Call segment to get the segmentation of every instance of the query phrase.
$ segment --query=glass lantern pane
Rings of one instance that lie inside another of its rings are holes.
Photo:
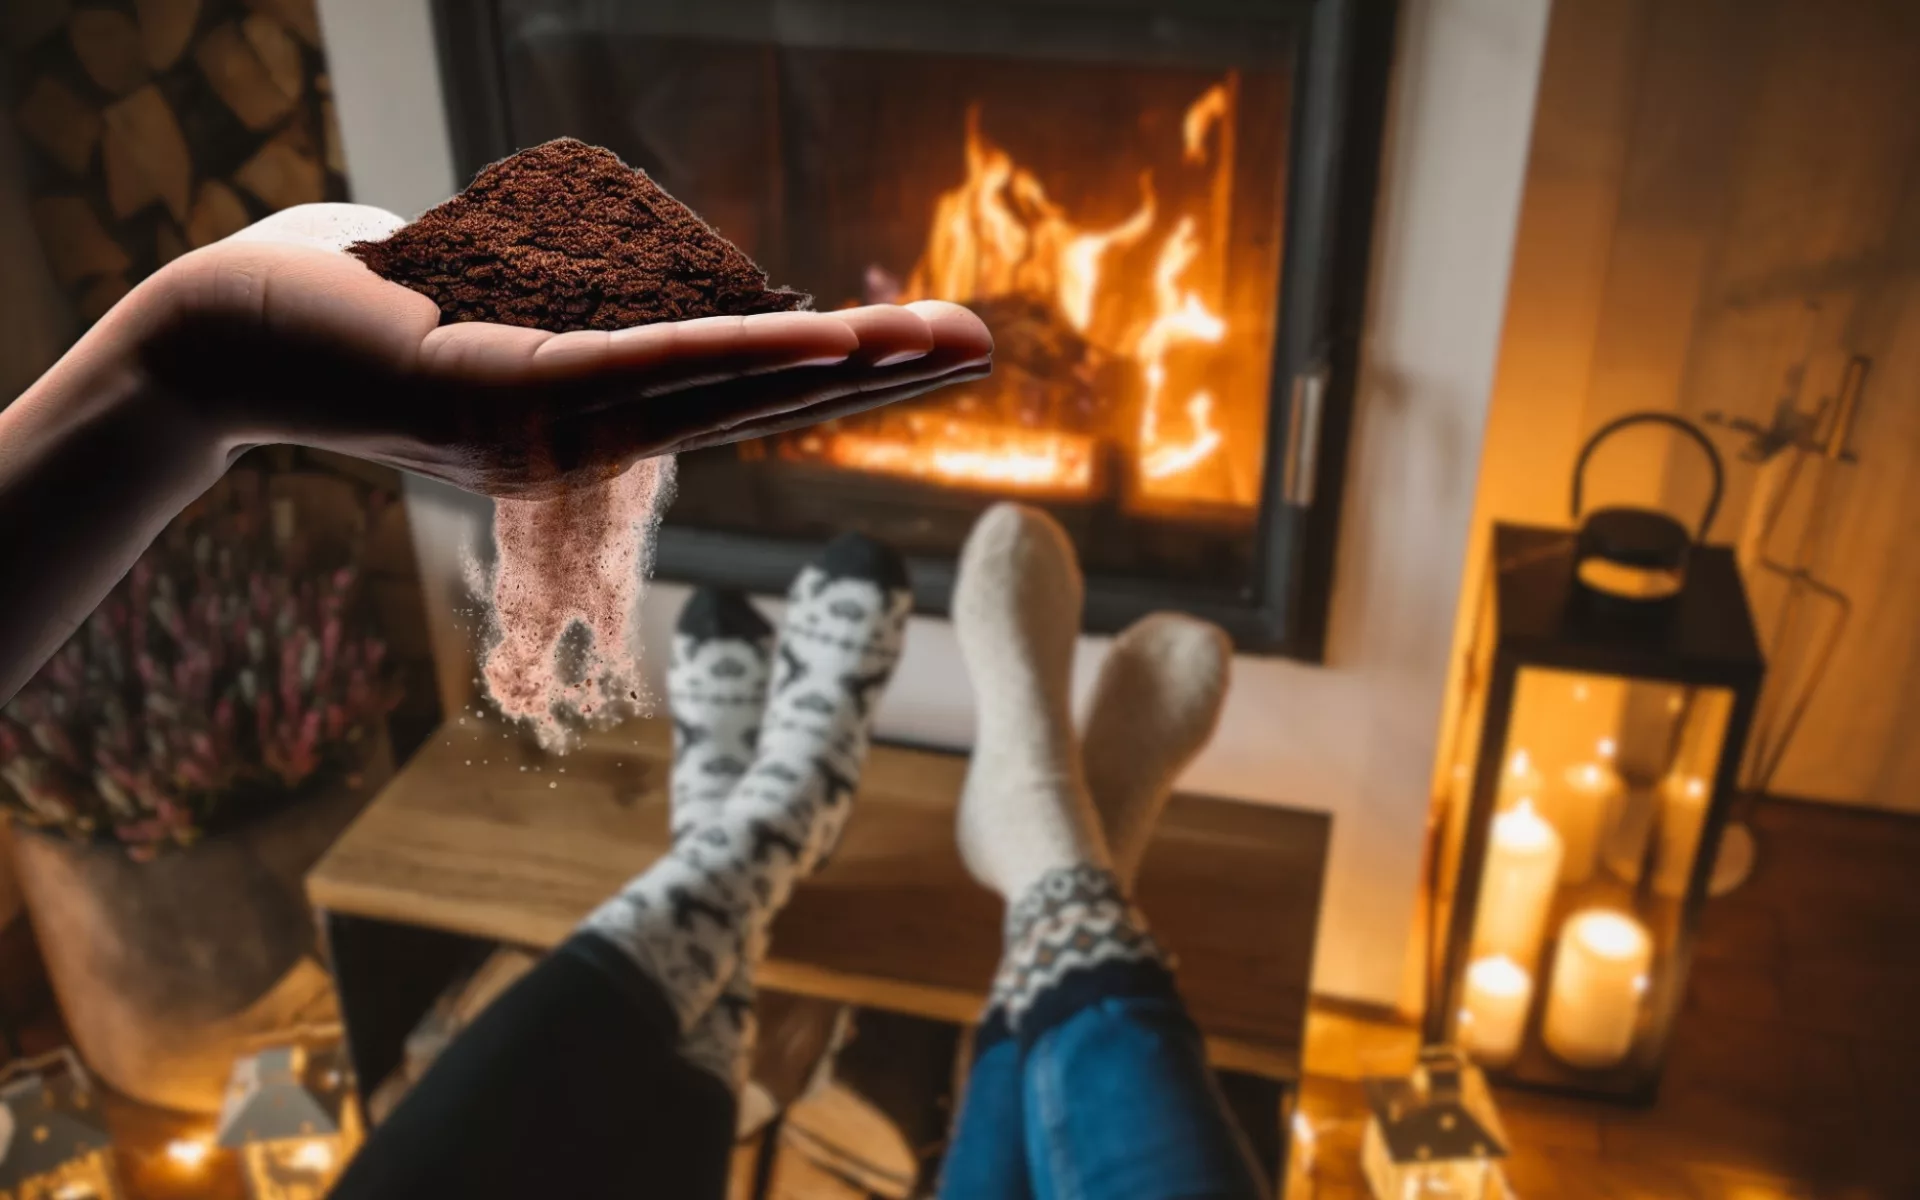
[[[1470,938],[1453,1019],[1460,1045],[1487,1067],[1527,1081],[1614,1091],[1657,1057],[1681,981],[1676,960],[1685,920],[1684,901],[1698,861],[1715,842],[1709,818],[1735,700],[1729,689],[1522,666],[1518,671],[1502,744],[1475,748],[1500,764]]]

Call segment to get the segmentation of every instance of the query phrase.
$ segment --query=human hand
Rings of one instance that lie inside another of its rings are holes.
[[[945,302],[703,319],[607,332],[554,333],[480,322],[442,326],[432,300],[378,277],[342,250],[353,241],[385,236],[404,222],[384,210],[354,205],[310,205],[285,211],[166,266],[102,320],[74,352],[74,370],[103,365],[127,374],[148,401],[218,441],[230,454],[256,443],[295,442],[376,460],[488,495],[538,495],[569,483],[616,473],[637,459],[761,436],[882,405],[987,372],[992,338],[971,311]]]

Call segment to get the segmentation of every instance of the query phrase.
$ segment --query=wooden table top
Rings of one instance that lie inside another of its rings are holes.
[[[539,948],[561,942],[584,915],[666,850],[670,731],[665,721],[641,721],[593,736],[565,758],[547,757],[516,734],[468,717],[437,732],[309,874],[307,891],[316,908]],[[766,987],[959,1022],[977,1019],[998,954],[1002,904],[967,875],[954,849],[953,817],[966,763],[959,755],[882,746],[872,752],[842,844],[827,867],[801,887],[775,924],[770,954],[757,979]],[[1182,989],[1219,1065],[1274,1077],[1297,1077],[1329,824],[1324,815],[1181,795],[1172,802],[1142,868],[1136,899],[1176,958]]]

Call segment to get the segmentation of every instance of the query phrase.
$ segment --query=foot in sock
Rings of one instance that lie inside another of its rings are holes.
[[[1058,525],[1039,511],[1000,504],[981,517],[963,551],[954,593],[953,620],[976,696],[976,740],[957,820],[957,838],[964,861],[975,876],[1008,900],[1004,948],[983,1024],[982,1043],[1033,1032],[1089,998],[1130,991],[1171,989],[1160,953],[1117,877],[1084,778],[1070,719],[1070,679],[1083,587],[1070,543]]]
[[[742,592],[702,587],[688,600],[677,622],[667,680],[667,700],[674,733],[670,825],[675,842],[718,820],[724,803],[751,764],[765,709],[775,632]],[[744,1084],[756,1040],[755,993],[749,965],[742,962],[723,987],[717,1001],[695,1020],[682,1039],[681,1054],[708,1072],[731,1083],[736,1091]]]
[[[766,704],[775,635],[772,627],[741,592],[702,587],[689,599],[677,621],[667,679],[667,702],[674,733],[670,820],[676,841],[714,817],[752,762]]]
[[[1086,866],[1109,867],[1106,846],[1085,784],[1070,717],[1071,670],[1085,590],[1072,547],[1063,530],[1042,511],[1000,503],[978,520],[963,548],[951,606],[955,633],[975,694],[976,736],[958,815],[957,840],[963,860],[976,878],[1012,902],[1049,871]]]
[[[1225,633],[1209,623],[1174,614],[1153,614],[1133,624],[1114,641],[1097,680],[1081,745],[1084,776],[1112,859],[1111,873],[1090,867],[1050,872],[1011,905],[1006,922],[1006,950],[989,1005],[989,1032],[1002,1025],[1010,1032],[1048,1020],[1048,1009],[1070,1009],[1087,995],[1171,988],[1160,954],[1141,915],[1128,901],[1147,844],[1175,781],[1211,736],[1223,704],[1232,648]]]
[[[1106,839],[1116,876],[1130,892],[1160,814],[1176,780],[1213,735],[1225,697],[1231,661],[1231,641],[1217,626],[1186,616],[1156,612],[1136,622],[1116,638],[1097,678],[1081,743],[1085,778]]]
[[[897,661],[911,604],[904,567],[890,549],[850,534],[837,540],[791,587],[771,673],[770,693],[751,763],[711,820],[694,823],[665,856],[589,917],[582,927],[621,948],[657,983],[688,1030],[708,1012],[764,947],[768,924],[794,887],[837,843],[865,757],[873,708]]]

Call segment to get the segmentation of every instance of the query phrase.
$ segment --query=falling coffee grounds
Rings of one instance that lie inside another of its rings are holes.
[[[572,139],[559,138],[484,168],[467,189],[382,241],[357,243],[348,250],[380,276],[421,293],[439,305],[442,323],[485,321],[553,331],[610,330],[664,321],[806,309],[808,296],[769,286],[764,270],[686,207],[612,152]],[[637,710],[642,695],[637,617],[659,519],[672,491],[673,459],[644,459],[619,477],[538,500],[498,499],[495,506],[496,560],[490,582],[493,632],[484,654],[483,676],[492,699],[506,716],[532,723],[546,747],[565,749],[571,720],[604,723]],[[584,630],[585,642],[569,642],[569,630]]]

